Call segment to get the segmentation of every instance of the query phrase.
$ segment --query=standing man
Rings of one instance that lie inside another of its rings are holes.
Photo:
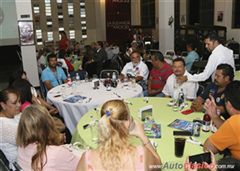
[[[221,44],[218,36],[215,32],[211,32],[213,33],[209,33],[205,38],[205,46],[210,53],[211,51],[211,55],[210,55],[206,66],[203,72],[199,74],[195,74],[191,76],[186,76],[180,77],[177,79],[181,82],[184,82],[188,80],[188,81],[199,82],[207,80],[210,76],[212,76],[212,80],[214,80],[214,73],[216,69],[219,64],[226,63],[230,65],[234,68],[234,72],[235,70],[235,66],[233,54],[233,51],[226,47]]]
[[[65,83],[67,82],[67,78],[62,68],[57,66],[57,58],[56,54],[52,54],[54,53],[47,55],[48,66],[43,71],[41,77],[42,82],[43,82],[46,89],[49,90],[63,83]]]
[[[168,77],[167,81],[162,91],[165,96],[169,96],[175,99],[177,99],[179,93],[181,89],[182,89],[186,99],[191,100],[195,99],[196,97],[197,92],[198,88],[198,83],[194,82],[189,82],[189,81],[182,83],[184,84],[179,84],[177,81],[178,77],[186,76],[190,76],[192,74],[189,74],[185,68],[185,62],[183,58],[177,58],[173,60],[173,73],[172,75]]]
[[[131,58],[131,62],[129,62],[126,64],[121,72],[120,79],[123,80],[124,80],[124,77],[132,78],[136,80],[135,81],[141,85],[143,89],[143,91],[146,91],[147,89],[147,82],[149,71],[147,65],[142,61],[141,60],[140,52],[136,51],[133,51],[130,56]]]
[[[97,41],[96,46],[96,52],[94,56],[94,61],[96,65],[96,70],[98,75],[100,75],[100,73],[103,68],[104,62],[108,59],[107,54],[104,48],[103,47],[103,42],[101,41]]]
[[[150,72],[150,75],[148,81],[148,96],[163,96],[162,91],[163,87],[164,87],[169,76],[173,73],[172,68],[169,64],[165,62],[164,57],[162,53],[158,51],[159,52],[154,52],[151,56],[151,57],[153,68]]]

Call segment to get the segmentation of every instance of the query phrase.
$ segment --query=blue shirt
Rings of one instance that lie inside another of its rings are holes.
[[[210,83],[205,89],[199,96],[203,98],[204,100],[204,101],[208,98],[209,98],[210,93],[213,97],[214,97],[216,105],[219,106],[225,106],[225,100],[224,91],[222,92],[218,92],[218,86],[214,83]],[[225,113],[221,113],[222,116],[226,119],[227,119],[231,116],[226,112]]]
[[[195,60],[196,62],[199,58],[199,54],[198,56],[197,52],[193,51],[189,52],[188,53],[188,54],[185,59],[186,67],[187,71],[190,72],[193,64]]]
[[[47,81],[47,80],[51,82],[52,87],[55,87],[63,83],[63,81],[67,79],[67,78],[62,68],[57,66],[56,69],[56,71],[54,72],[48,67],[44,69],[41,75],[41,78],[42,82]]]

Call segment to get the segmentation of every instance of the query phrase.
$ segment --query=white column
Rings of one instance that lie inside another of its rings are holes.
[[[169,21],[171,20],[171,17],[174,21],[174,0],[159,0],[159,39],[159,48],[162,53],[163,53],[167,50],[174,50],[174,23],[173,21],[171,25],[169,25]]]
[[[21,46],[21,53],[22,57],[23,67],[27,74],[29,80],[34,87],[39,86],[39,79],[37,65],[36,53],[36,49],[35,45],[30,45],[26,46]],[[31,0],[24,0],[18,1],[20,0],[15,0],[16,4],[17,18],[18,21],[24,20],[28,20],[32,21],[32,11]],[[34,33],[35,35],[35,30]],[[24,16],[25,14],[25,18]]]

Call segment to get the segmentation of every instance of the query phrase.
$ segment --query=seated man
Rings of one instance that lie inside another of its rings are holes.
[[[196,98],[196,94],[199,86],[198,83],[194,82],[188,82],[190,81],[185,82],[182,84],[181,85],[177,83],[177,78],[180,77],[187,75],[187,76],[190,75],[185,68],[185,63],[184,59],[180,58],[177,58],[173,60],[173,74],[169,76],[165,85],[162,92],[165,96],[169,96],[175,99],[177,99],[179,93],[182,88],[183,91],[186,99],[191,100],[195,99]]]
[[[41,78],[42,82],[43,82],[46,89],[49,90],[63,83],[65,83],[67,82],[67,78],[62,68],[57,66],[57,56],[54,54],[49,54],[47,58],[48,63],[48,67],[45,68],[42,73]]]
[[[188,54],[185,59],[186,67],[187,71],[190,72],[191,72],[191,70],[192,66],[195,61],[199,60],[199,56],[197,52],[195,51],[195,47],[193,43],[192,42],[188,42],[186,46],[186,48],[188,52]]]
[[[120,80],[124,80],[124,77],[132,78],[143,87],[143,90],[146,90],[147,88],[147,82],[149,71],[147,66],[142,60],[141,62],[141,57],[139,52],[137,51],[133,51],[130,56],[131,58],[131,62],[128,62],[124,67],[122,71],[121,70]]]
[[[169,76],[173,73],[172,68],[169,64],[165,62],[163,54],[160,52],[154,52],[151,56],[153,67],[153,68],[150,72],[150,74],[148,82],[148,95],[151,96],[162,96],[162,90]]]
[[[240,82],[238,81],[234,81],[229,84],[225,90],[224,95],[225,93],[225,103],[226,109],[231,117],[222,124],[218,130],[205,141],[204,146],[204,150],[211,151],[214,153],[219,153],[217,152],[222,151],[228,148],[230,150],[232,157],[238,160],[240,160],[240,136],[239,132],[240,128],[240,95],[239,97],[240,91]],[[208,112],[212,119],[217,118],[218,117],[216,105],[214,100],[212,96],[211,99],[207,99],[205,105],[206,111]]]
[[[206,88],[197,98],[192,104],[191,107],[192,110],[197,111],[203,111],[203,104],[209,96],[210,95],[212,95],[214,97],[216,105],[222,116],[226,119],[230,118],[229,117],[228,113],[225,110],[224,95],[224,91],[228,84],[233,81],[234,75],[234,71],[230,64],[221,64],[219,66],[218,64],[215,74],[214,83],[210,83]],[[217,128],[221,125],[218,124],[214,124]]]

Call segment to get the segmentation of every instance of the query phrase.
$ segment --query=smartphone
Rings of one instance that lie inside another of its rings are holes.
[[[193,163],[197,162],[195,163],[201,163],[205,162],[209,164],[211,164],[211,153],[209,152],[205,152],[207,153],[203,153],[195,155],[189,156],[189,162]]]

